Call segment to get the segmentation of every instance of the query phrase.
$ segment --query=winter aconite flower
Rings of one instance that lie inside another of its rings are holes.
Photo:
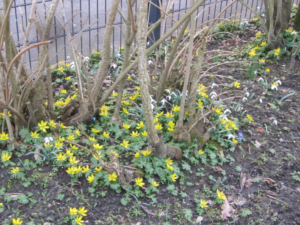
[[[123,140],[123,141],[120,145],[127,149],[129,146],[129,141]]]
[[[262,47],[266,45],[266,41],[263,42],[259,45],[262,46]]]
[[[155,115],[155,117],[159,118],[160,117],[164,114],[163,110],[162,112]]]
[[[148,135],[147,131],[146,130],[140,134],[144,135],[143,136],[147,137]]]
[[[144,127],[144,124],[142,120],[139,124],[138,122],[137,125],[136,129],[140,129]]]
[[[20,225],[24,222],[19,218],[15,219],[12,220],[13,225]]]
[[[81,169],[82,173],[87,173],[89,170],[89,166],[87,165],[88,166],[83,166]]]
[[[180,106],[174,105],[176,106],[173,106],[172,110],[175,112],[181,111],[180,110]]]
[[[234,87],[239,88],[240,88],[240,83],[236,81],[234,83]]]
[[[117,176],[116,172],[111,173],[113,174],[108,174],[108,180],[111,181],[116,181],[118,176]]]
[[[132,133],[130,135],[134,138],[139,136],[140,134],[136,131],[137,132],[132,131]]]
[[[63,143],[59,141],[54,143],[55,144],[55,148],[59,150],[63,147]]]
[[[105,138],[109,138],[110,136],[110,134],[105,132],[104,130],[103,135]]]
[[[254,121],[252,117],[248,114],[247,113],[247,117],[250,121]]]
[[[143,178],[136,178],[135,181],[137,186],[142,187],[146,184],[144,183],[143,182]]]
[[[77,212],[83,216],[87,216],[87,214],[85,214],[89,211],[84,208],[86,207],[81,207],[77,210],[79,211]]]
[[[85,222],[82,220],[82,216],[77,216],[75,220],[75,222],[79,225],[81,225]]]
[[[96,134],[100,132],[101,131],[93,128],[92,127],[92,132]]]
[[[143,150],[145,151],[141,151],[143,155],[143,156],[147,156],[151,154],[151,151],[149,150]]]
[[[69,158],[69,162],[72,164],[76,164],[80,161],[78,160],[76,160],[76,156],[72,156]]]
[[[75,208],[71,208],[70,206],[69,211],[71,215],[77,215],[78,214],[78,210]]]
[[[252,57],[256,55],[255,50],[256,49],[252,49],[249,53],[249,56]]]
[[[203,155],[204,153],[204,151],[200,149],[198,152],[199,155]]]
[[[75,138],[73,134],[71,134],[66,138],[70,141],[76,140],[75,139]]]
[[[232,138],[232,141],[236,144],[238,144],[238,141],[234,138]]]
[[[171,113],[173,112],[170,113],[168,112],[165,114],[166,118],[171,118],[175,116]]]
[[[260,59],[259,62],[261,63],[265,63],[265,59]]]
[[[177,182],[176,181],[178,178],[175,172],[174,174],[173,174],[170,176],[173,182]]]
[[[90,177],[89,175],[87,179],[88,183],[92,183],[93,182],[95,178],[93,174],[90,175]]]
[[[207,201],[205,200],[200,200],[200,207],[203,208],[207,208]]]
[[[269,73],[270,71],[269,67],[268,69],[267,67],[266,72]]]
[[[173,163],[173,159],[172,161],[169,157],[166,161],[166,164],[172,165]]]
[[[138,153],[135,153],[134,158],[136,158],[140,157],[140,152],[136,152]]]
[[[66,94],[67,92],[67,91],[63,89],[59,92],[62,94]]]
[[[99,150],[103,148],[103,145],[99,145],[97,142],[97,144],[93,144],[93,147],[97,150]]]
[[[10,159],[12,156],[7,153],[2,153],[2,156],[1,157],[3,162],[10,160]]]
[[[274,55],[277,56],[280,54],[280,48],[276,49],[274,49]]]
[[[127,109],[123,107],[123,112],[128,115],[129,113]]]
[[[94,168],[96,169],[92,172],[96,173],[100,172],[102,169],[102,167],[97,167],[99,168]]]
[[[49,121],[49,126],[53,127],[51,128],[56,128],[56,123],[52,120]]]
[[[11,171],[11,172],[15,174],[19,172],[19,168],[17,167],[14,168],[14,166]]]
[[[78,137],[79,136],[81,135],[80,131],[77,129],[76,128],[75,133]]]
[[[166,163],[167,168],[172,171],[174,171],[174,169],[171,165],[167,164]]]
[[[77,150],[79,148],[75,145],[70,144],[70,147],[75,150]]]
[[[96,139],[93,137],[89,137],[89,140],[92,142],[96,142]]]
[[[155,123],[155,128],[158,130],[164,129],[163,128],[162,124],[157,123],[156,125]]]
[[[62,129],[66,129],[67,128],[66,125],[65,127],[63,123],[59,123],[59,125]]]
[[[126,129],[130,129],[130,125],[126,124],[123,124],[123,127]]]
[[[154,187],[158,187],[159,186],[159,182],[158,184],[155,180],[152,180],[152,184]]]
[[[46,132],[46,129],[50,128],[49,127],[48,125],[47,127],[47,122],[46,122],[42,120],[39,124],[38,122],[38,125],[41,131]]]
[[[62,152],[58,152],[60,153],[56,155],[57,161],[62,161],[66,160],[66,155],[62,154]]]
[[[217,195],[219,199],[223,200],[227,199],[226,198],[225,194],[221,191],[220,192],[217,188]]]

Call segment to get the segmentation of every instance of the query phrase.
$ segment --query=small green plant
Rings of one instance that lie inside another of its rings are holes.
[[[300,182],[300,171],[293,171],[295,172],[291,173],[293,179]]]

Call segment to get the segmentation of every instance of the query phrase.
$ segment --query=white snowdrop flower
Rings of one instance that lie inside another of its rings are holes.
[[[254,71],[254,74],[257,74],[257,71]]]
[[[151,97],[154,95],[150,95],[150,101],[153,102],[157,102]]]
[[[148,65],[153,65],[155,63],[151,60],[148,60]]]
[[[258,79],[258,82],[261,81],[265,82],[264,81],[264,79],[262,77]]]
[[[52,137],[46,137],[45,136],[44,141],[46,144],[54,140],[53,139]]]
[[[117,68],[117,64],[113,63],[111,64],[111,68],[116,69]]]
[[[260,8],[258,5],[257,9],[259,10]]]
[[[152,112],[154,108],[153,104],[152,103],[151,106]]]
[[[119,58],[121,57],[121,54],[119,54],[115,55]]]
[[[276,85],[272,85],[271,88],[273,91],[274,89],[278,90],[278,87]]]
[[[67,60],[71,59],[70,58],[70,56],[67,56]]]
[[[170,90],[169,89],[165,89],[166,92],[169,93],[170,93]]]
[[[295,31],[294,31],[290,34],[295,35],[298,33]]]
[[[147,45],[150,45],[150,42],[148,40]]]
[[[282,84],[280,80],[279,80],[274,83],[276,83],[280,85]]]
[[[87,55],[85,58],[84,56],[83,62],[88,62],[89,61],[89,57]]]
[[[167,96],[166,99],[170,101],[172,97],[171,96],[171,95]]]
[[[211,92],[210,95],[211,99],[213,99],[217,97],[217,96],[216,92]]]
[[[231,111],[232,110],[226,109],[224,112],[225,115],[228,111],[230,115]]]
[[[276,119],[274,119],[273,124],[277,125],[277,123],[278,123]]]
[[[218,117],[224,120],[228,121],[228,119],[226,115],[223,114]]]
[[[178,95],[174,92],[170,93],[176,96]]]
[[[228,137],[228,139],[236,138],[236,136],[231,134],[229,134]]]
[[[263,101],[260,97],[260,100],[259,100],[262,105]]]
[[[167,101],[166,99],[162,99],[161,102],[163,106]]]
[[[249,97],[250,93],[247,91],[245,94],[245,96]]]
[[[245,96],[242,100],[244,102],[246,102],[248,100]]]
[[[265,14],[262,14],[262,17],[265,17]]]
[[[218,85],[214,83],[211,85],[212,90],[215,86],[218,87]]]

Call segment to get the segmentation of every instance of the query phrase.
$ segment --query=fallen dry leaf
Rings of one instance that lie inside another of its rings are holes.
[[[261,144],[256,140],[255,142],[255,146],[256,148],[260,148]]]
[[[277,184],[273,179],[269,178],[264,178],[263,181],[269,183],[267,184],[271,187],[276,187],[277,185]]]
[[[237,196],[231,194],[231,195],[226,196],[229,203],[231,203],[235,202],[238,198]]]
[[[246,173],[241,172],[240,175],[240,187],[241,187],[240,191],[242,191],[246,181]]]
[[[203,219],[203,217],[202,216],[198,216],[196,220],[196,223],[198,223],[202,221]]]
[[[222,168],[218,166],[213,166],[215,167],[212,167],[214,172],[221,172],[224,170]]]
[[[231,212],[233,212],[233,208],[229,205],[229,203],[227,199],[225,199],[223,205],[221,207],[222,210],[221,215],[222,220],[225,220],[229,218],[230,217],[232,217]]]
[[[230,188],[233,190],[237,189],[234,187],[236,186],[231,185],[230,184]]]
[[[266,132],[264,128],[260,127],[258,127],[255,129],[259,132],[265,133]]]
[[[265,190],[264,193],[269,195],[276,196],[277,196],[277,193],[274,192],[269,190]]]
[[[248,188],[252,186],[253,180],[249,174],[247,177],[247,179],[245,183],[245,187]]]

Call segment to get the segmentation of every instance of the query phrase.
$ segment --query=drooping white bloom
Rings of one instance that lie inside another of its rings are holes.
[[[214,83],[211,85],[212,90],[215,86],[218,87],[218,85]]]
[[[52,137],[46,137],[45,136],[44,141],[46,144],[54,140],[53,139]]]
[[[260,100],[259,100],[262,105],[263,101],[260,97]]]
[[[85,58],[84,56],[83,62],[89,62],[89,60],[90,60],[88,56],[86,56]]]
[[[148,65],[151,65],[155,63],[151,60],[148,60]]]
[[[228,139],[236,138],[236,136],[231,134],[229,134],[228,137]]]
[[[227,108],[224,112],[225,115],[228,111],[230,115],[231,111],[228,109]]]
[[[228,121],[228,119],[226,115],[224,114],[223,114],[219,116],[220,119]]]
[[[258,79],[258,82],[261,81],[265,82],[264,81],[264,79],[262,77]]]
[[[248,100],[245,96],[242,100],[244,102],[246,102]]]
[[[167,101],[166,99],[162,99],[161,102],[163,106]]]
[[[279,80],[274,83],[276,83],[280,85],[282,84],[280,80]]]
[[[273,124],[277,125],[277,121],[278,120],[274,119]]]
[[[245,96],[249,97],[250,93],[247,91],[246,93],[245,91]]]
[[[278,90],[278,87],[276,85],[272,85],[271,88],[273,91],[274,89]]]

